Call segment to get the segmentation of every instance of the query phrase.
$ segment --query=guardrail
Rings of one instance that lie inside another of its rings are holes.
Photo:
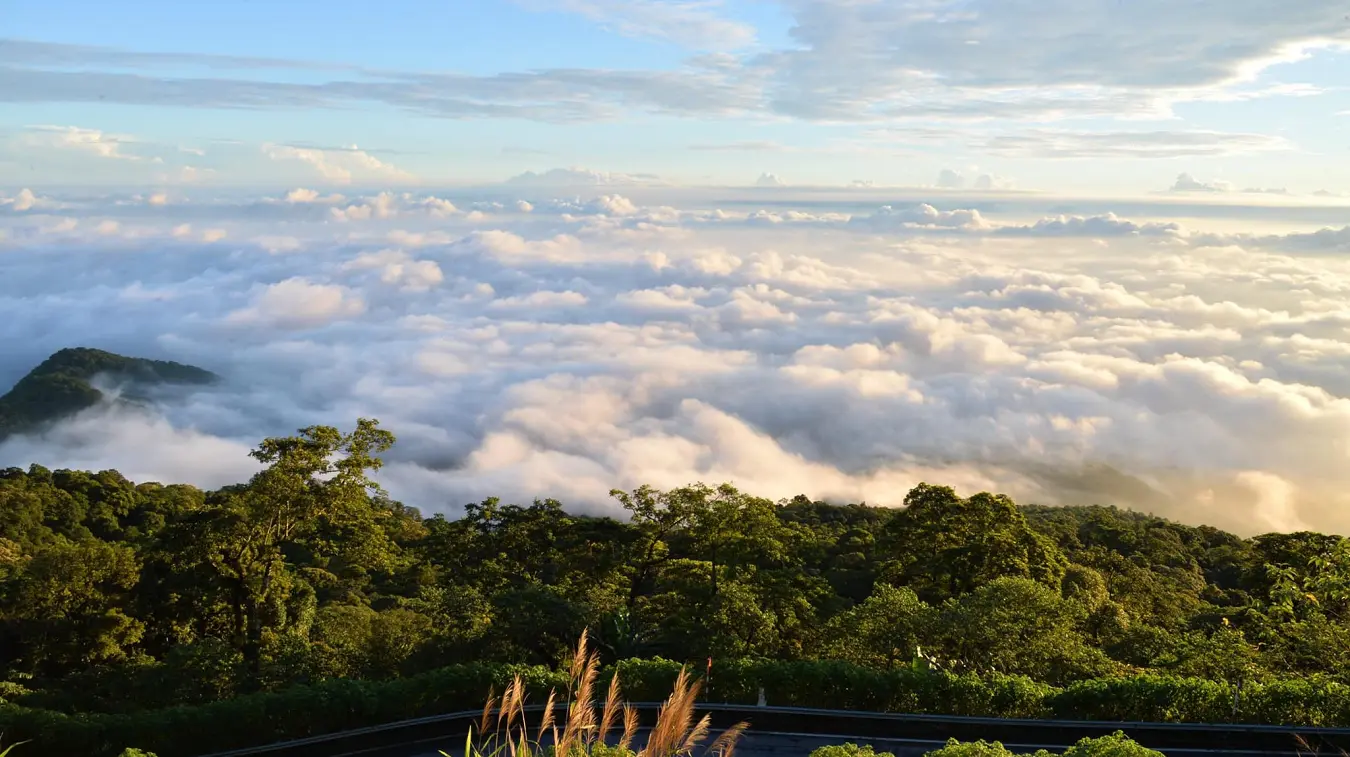
[[[940,742],[952,737],[963,741],[996,740],[1011,744],[1070,745],[1083,738],[1105,736],[1120,729],[1141,745],[1160,750],[1239,752],[1246,754],[1337,755],[1350,750],[1350,729],[1234,724],[1202,724],[1008,719],[827,710],[801,708],[702,703],[696,708],[698,715],[710,714],[714,731],[746,719],[751,725],[750,735],[758,733],[831,735],[862,743],[868,739]],[[201,756],[207,757],[406,757],[424,746],[424,752],[444,749],[454,755],[461,747],[470,725],[478,722],[482,711],[469,711],[422,718]],[[635,703],[646,724],[652,723],[658,703]],[[527,713],[542,714],[542,705],[526,706]],[[559,715],[565,714],[565,706],[559,705]]]

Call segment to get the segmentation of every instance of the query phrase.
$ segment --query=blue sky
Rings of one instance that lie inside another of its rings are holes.
[[[1279,188],[1295,195],[1350,194],[1350,150],[1347,146],[1350,18],[1335,0],[1207,2],[1203,0],[780,0],[512,0],[504,2],[178,2],[139,0],[117,4],[52,0],[9,7],[0,36],[0,185],[168,185],[471,184],[499,181],[524,171],[579,166],[595,171],[654,174],[674,183],[744,185],[769,172],[794,185],[933,185],[945,169],[963,178],[950,184],[1058,192],[1136,195],[1171,188],[1183,172],[1195,180],[1183,186],[1206,193]]]

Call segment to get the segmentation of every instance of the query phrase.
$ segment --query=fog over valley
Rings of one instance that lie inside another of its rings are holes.
[[[551,183],[536,175],[481,188],[361,190],[362,185],[250,192],[178,186],[165,191],[14,189],[0,201],[0,382],[7,387],[59,348],[82,346],[200,366],[224,377],[219,384],[174,390],[150,410],[104,403],[42,432],[11,437],[0,445],[0,465],[119,470],[130,478],[216,487],[244,479],[257,469],[246,453],[264,436],[373,416],[400,439],[379,476],[394,497],[429,513],[449,513],[491,495],[518,502],[550,496],[581,512],[618,513],[610,489],[728,482],[761,496],[897,505],[919,481],[1008,493],[1020,502],[1116,504],[1243,533],[1350,528],[1346,439],[1350,434],[1350,350],[1347,341],[1350,235],[1343,205],[1327,197],[1272,198],[1232,191],[1202,202],[1185,191],[1119,200],[969,188],[704,188],[663,186],[657,180],[573,171]]]

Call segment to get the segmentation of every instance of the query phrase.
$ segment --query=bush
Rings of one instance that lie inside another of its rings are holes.
[[[754,704],[762,686],[771,705],[907,713],[1157,722],[1234,722],[1326,726],[1350,725],[1350,686],[1328,679],[1314,678],[1250,684],[1242,689],[1235,712],[1233,686],[1199,679],[1154,675],[1082,681],[1060,689],[1019,676],[959,674],[908,667],[876,670],[836,661],[806,662],[729,661],[715,664],[703,701]],[[68,714],[0,702],[0,732],[9,740],[33,740],[32,753],[82,757],[116,757],[125,744],[134,744],[165,757],[186,757],[202,752],[245,747],[436,714],[477,709],[490,688],[499,692],[519,674],[530,702],[542,703],[551,689],[563,690],[568,674],[539,666],[466,664],[387,681],[331,680],[207,704],[121,714]],[[603,681],[618,671],[626,700],[651,703],[667,697],[681,669],[679,662],[657,659],[622,661],[600,673]]]
[[[876,753],[871,745],[859,746],[851,742],[840,745],[830,745],[817,748],[810,753],[809,757],[895,757],[893,753],[888,752]]]
[[[1143,747],[1129,738],[1120,730],[1111,735],[1094,739],[1086,737],[1065,752],[1064,757],[1166,757],[1161,752]]]
[[[1110,736],[1095,738],[1083,738],[1064,753],[1063,757],[1166,757],[1160,752],[1143,747],[1126,736],[1123,732],[1118,731]],[[927,753],[924,757],[1018,757],[999,742],[990,743],[983,741],[968,743],[963,743],[951,738],[943,748]],[[1032,755],[1025,757],[1054,757],[1046,750],[1039,750]]]
[[[996,741],[991,743],[983,741],[962,743],[950,738],[946,745],[939,749],[926,753],[925,757],[1017,757],[1013,753],[1005,748],[1001,743]]]
[[[1228,684],[1193,678],[1153,675],[1142,675],[1128,678],[1102,679],[1077,682],[1050,698],[1049,708],[1055,717],[1069,719],[1089,719],[1115,721],[1219,723],[1232,721],[1233,689]]]

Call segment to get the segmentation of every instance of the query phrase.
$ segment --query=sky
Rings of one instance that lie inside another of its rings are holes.
[[[132,2],[112,5],[51,0],[6,8],[0,45],[0,389],[63,347],[84,346],[202,366],[224,377],[219,385],[167,393],[151,408],[108,403],[0,446],[0,465],[117,469],[133,479],[224,486],[257,470],[247,451],[265,437],[375,416],[400,439],[378,477],[393,496],[428,513],[458,514],[469,501],[555,497],[577,512],[618,513],[609,490],[729,482],[760,496],[897,505],[919,481],[1007,493],[1022,503],[1119,505],[1247,534],[1312,529],[1350,534],[1350,174],[1347,156],[1350,9],[1324,0],[887,0],[524,0],[489,3]]]
[[[681,184],[744,186],[769,173],[792,185],[932,186],[944,169],[995,186],[1054,192],[1140,194],[1165,189],[1183,172],[1206,184],[1304,194],[1349,192],[1347,58],[1350,16],[1337,0],[1129,0],[507,0],[503,2],[392,0],[373,10],[368,3],[132,0],[112,6],[80,0],[11,4],[0,27],[1,177],[17,185],[214,183],[251,186],[371,180],[405,184],[470,185],[558,167],[653,175]]]

